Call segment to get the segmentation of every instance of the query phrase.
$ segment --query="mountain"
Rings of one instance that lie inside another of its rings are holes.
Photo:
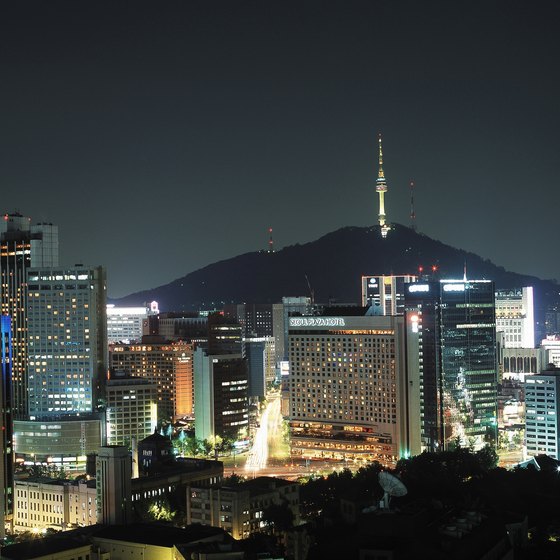
[[[533,286],[538,296],[539,307],[543,308],[545,300],[558,295],[558,285],[554,282],[510,272],[475,254],[454,248],[396,223],[386,239],[382,239],[378,227],[346,227],[325,235],[316,241],[286,247],[276,253],[258,252],[248,253],[212,264],[165,285],[111,301],[118,305],[141,305],[145,302],[157,300],[162,311],[190,311],[219,307],[224,303],[262,303],[279,302],[283,296],[298,296],[310,294],[307,278],[314,292],[316,302],[327,302],[330,298],[342,302],[359,302],[361,298],[361,276],[369,274],[396,274],[415,273],[422,264],[427,270],[435,263],[442,278],[462,278],[466,262],[468,278],[484,278],[494,280],[497,288]]]

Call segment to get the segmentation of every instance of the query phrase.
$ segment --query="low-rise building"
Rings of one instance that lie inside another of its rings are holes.
[[[265,524],[263,517],[265,510],[272,505],[285,503],[292,511],[295,521],[299,518],[299,483],[271,477],[259,477],[248,481],[234,485],[203,488],[197,485],[192,485],[187,488],[187,524],[196,523],[220,527],[237,539],[247,538],[250,534],[261,531]]]
[[[95,481],[77,481],[54,479],[43,477],[35,477],[23,480],[15,480],[14,485],[14,506],[13,527],[15,531],[36,530],[51,528],[58,530],[65,530],[71,527],[88,526],[97,523],[97,502]]]

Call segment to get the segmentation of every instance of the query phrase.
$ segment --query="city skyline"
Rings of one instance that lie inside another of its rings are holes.
[[[272,226],[275,248],[310,241],[341,227],[377,223],[377,134],[383,133],[384,167],[388,188],[385,200],[388,223],[409,224],[409,182],[414,179],[416,220],[419,232],[487,258],[507,269],[544,278],[560,278],[560,266],[537,248],[550,242],[555,215],[558,108],[555,97],[559,76],[552,72],[559,48],[553,23],[559,7],[548,1],[530,9],[522,3],[453,5],[356,1],[337,6],[316,3],[255,6],[249,3],[181,4],[155,8],[146,4],[79,7],[63,2],[59,11],[35,2],[11,8],[9,29],[0,40],[6,54],[0,62],[6,85],[1,95],[6,109],[0,153],[0,180],[4,186],[3,212],[19,211],[34,221],[58,224],[64,264],[82,263],[107,266],[109,294],[113,298],[164,284],[206,265],[238,254],[266,248]]]

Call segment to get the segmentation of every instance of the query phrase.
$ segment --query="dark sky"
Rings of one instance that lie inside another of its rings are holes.
[[[560,280],[559,238],[560,86],[560,8],[557,1],[409,1],[385,0],[325,2],[247,1],[64,2],[19,0],[2,15],[0,66],[1,85],[0,158],[1,209],[59,224],[63,263],[106,264],[111,297],[164,284],[206,264],[267,246],[267,227],[273,226],[276,247],[312,240],[341,226],[374,224],[378,210],[375,189],[377,132],[383,132],[388,192],[385,203],[389,220],[409,224],[409,180],[415,179],[417,220],[420,231],[455,246],[473,251],[511,270]]]

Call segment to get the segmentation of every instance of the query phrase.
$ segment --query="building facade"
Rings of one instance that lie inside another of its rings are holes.
[[[96,466],[97,512],[97,518],[100,523],[111,525],[125,525],[132,522],[132,498],[131,481],[132,467],[131,458],[127,448],[119,446],[106,446],[99,449]]]
[[[0,538],[4,537],[5,518],[10,516],[12,512],[13,464],[14,459],[13,450],[13,428],[12,405],[12,339],[11,320],[8,315],[0,315],[0,364],[2,377],[0,381],[0,410],[2,426],[0,441],[0,452],[2,456],[0,462]]]
[[[192,344],[180,341],[176,342],[168,342],[160,337],[144,336],[141,343],[129,345],[117,344],[111,346],[109,354],[111,371],[122,372],[133,377],[139,377],[157,385],[158,418],[162,420],[187,416],[192,416],[194,403]]]
[[[423,282],[406,286],[406,314],[409,381],[414,390],[409,390],[410,407],[414,417],[420,417],[420,433],[415,436],[421,440],[421,449],[435,450],[459,444],[479,449],[487,443],[495,447],[497,440],[497,406],[498,363],[496,345],[494,286],[492,282],[483,280],[442,280],[438,282]]]
[[[266,525],[263,518],[265,510],[270,506],[286,503],[291,510],[297,523],[299,516],[299,483],[268,477],[259,477],[234,486],[221,486],[208,487],[190,486],[187,490],[187,513],[186,520],[187,524],[194,524],[209,525],[222,528],[237,540],[248,538],[251,534],[262,531]]]
[[[505,348],[534,348],[535,344],[535,327],[533,293],[533,287],[524,287],[520,289],[510,290],[498,290],[495,295],[496,311],[496,331],[504,333],[504,344]]]
[[[203,348],[197,348],[194,355],[195,399],[195,433],[197,438],[211,440],[216,436],[225,437],[237,441],[244,439],[248,436],[249,413],[248,406],[248,376],[246,360],[239,354],[208,354],[208,350]]]
[[[412,283],[417,281],[417,276],[413,275],[378,275],[376,276],[362,276],[362,305],[372,307],[372,313],[378,315],[404,315],[405,284]]]
[[[107,445],[116,445],[130,448],[133,438],[139,441],[149,436],[157,426],[157,385],[143,378],[123,377],[116,377],[106,381],[105,391],[106,407],[106,437]]]
[[[27,272],[30,267],[43,267],[58,266],[58,227],[52,224],[43,224],[31,225],[31,218],[15,213],[5,215],[0,225],[0,312],[11,317],[13,352],[12,360],[13,398],[12,408],[15,417],[25,417],[27,410],[27,377],[26,373],[27,359]]]
[[[97,410],[107,369],[106,320],[106,279],[104,268],[75,267],[66,269],[58,268],[29,269],[28,274],[28,299],[27,308],[28,330],[28,411],[30,420],[42,420],[80,414],[90,414]]]
[[[118,307],[112,304],[107,304],[107,338],[108,344],[122,343],[127,344],[140,341],[142,337],[144,320],[148,317],[151,308],[143,307]]]
[[[525,441],[527,455],[532,456],[544,454],[556,459],[560,459],[560,368],[549,368],[536,375],[528,376],[525,381],[525,394],[526,424]]]
[[[361,316],[291,317],[289,326],[290,373],[289,377],[291,450],[293,456],[308,459],[321,459],[378,461],[385,465],[394,465],[398,459],[409,455],[404,328],[403,318],[394,316],[364,316],[365,309],[359,307]]]

